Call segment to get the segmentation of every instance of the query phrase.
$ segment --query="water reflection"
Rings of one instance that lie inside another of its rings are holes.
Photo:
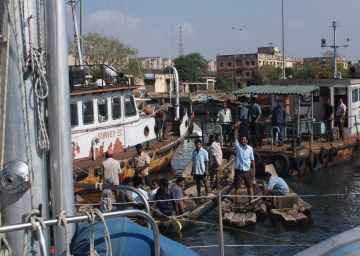
[[[269,218],[264,219],[262,223],[258,223],[255,227],[246,230],[256,234],[269,237],[268,239],[234,230],[224,229],[224,234],[225,244],[230,245],[248,245],[245,247],[225,247],[225,255],[292,255],[306,248],[299,246],[282,246],[287,244],[269,239],[274,238],[282,240],[288,240],[298,244],[315,244],[334,235],[354,227],[360,225],[360,195],[349,195],[351,196],[303,197],[313,206],[312,213],[312,220],[311,225],[294,228],[285,227],[280,223],[271,222]],[[360,171],[354,168],[353,163],[346,163],[300,177],[291,178],[286,180],[290,187],[296,192],[301,195],[312,195],[360,193]],[[219,239],[217,227],[201,224],[194,223],[191,227],[184,230],[181,235],[175,235],[172,238],[188,246],[212,245],[217,244]],[[179,174],[186,166],[191,156],[191,152],[194,147],[192,141],[189,142],[185,141],[178,149],[175,156],[172,161],[172,168],[166,172],[173,177]],[[201,255],[219,255],[219,250],[216,246],[209,248],[195,248],[194,250]],[[214,225],[217,223],[217,216],[215,211],[199,220]],[[282,245],[280,246],[270,246],[272,245]]]

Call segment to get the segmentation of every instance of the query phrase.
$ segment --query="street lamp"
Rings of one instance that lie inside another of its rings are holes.
[[[342,45],[336,45],[336,28],[337,26],[336,21],[333,21],[331,26],[329,26],[333,28],[333,45],[327,45],[326,43],[326,39],[322,38],[321,41],[321,46],[322,48],[327,47],[332,48],[334,53],[333,54],[333,65],[334,63],[333,72],[333,77],[334,79],[339,78],[341,78],[341,73],[340,76],[337,76],[337,66],[336,53],[336,49],[340,47],[344,47],[345,48],[349,46],[349,45],[346,44]],[[347,38],[348,43],[349,42],[349,38]]]

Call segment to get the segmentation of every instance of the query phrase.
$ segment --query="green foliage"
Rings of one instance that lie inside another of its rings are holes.
[[[312,78],[317,78],[321,77],[324,72],[323,68],[321,67],[319,63],[309,63],[303,64],[297,63],[299,64],[294,65],[293,70],[293,78],[307,79]]]
[[[207,69],[207,61],[199,54],[201,53],[192,53],[187,55],[181,56],[175,59],[174,62],[176,68],[179,74],[179,79],[182,81],[199,81],[200,77]]]
[[[281,77],[281,73],[282,71],[280,67],[275,67],[267,64],[260,67],[260,68],[253,73],[252,77],[253,77],[251,81],[249,81],[249,84],[258,84],[258,85],[262,84],[266,84],[270,82],[275,80],[279,80]]]
[[[137,54],[137,50],[128,45],[126,45],[115,38],[110,36],[103,36],[99,34],[95,33],[91,33],[84,35],[84,54],[83,52],[84,59],[84,63],[91,65],[105,64],[113,67],[123,71],[126,70],[132,70],[135,65],[132,61],[129,61],[129,58],[133,57]]]
[[[230,73],[218,73],[216,79],[216,89],[219,90],[231,90],[232,88],[232,77]]]
[[[142,77],[142,73],[143,73],[139,62],[136,59],[132,58],[133,59],[129,59],[126,65],[123,69],[123,72],[126,74],[133,75],[135,77]]]

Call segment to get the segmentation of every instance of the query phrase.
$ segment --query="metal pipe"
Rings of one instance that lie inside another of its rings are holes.
[[[44,236],[41,224],[38,222],[34,225],[36,226],[36,230],[37,240],[39,241],[40,247],[40,254],[43,256],[47,256],[48,248],[47,250],[46,243],[47,243]]]
[[[282,78],[284,79],[286,78],[285,69],[285,41],[284,36],[285,38],[284,31],[284,1],[282,0]]]
[[[74,25],[74,40],[76,44],[78,52],[79,61],[79,65],[81,66],[83,65],[83,61],[81,48],[79,36],[79,32],[77,23],[76,10],[76,5],[75,0],[71,0],[70,2],[72,10],[73,21]]]
[[[174,80],[175,86],[175,105],[174,103],[175,109],[175,119],[176,121],[180,119],[180,115],[179,98],[179,79],[177,69],[175,67],[171,67],[171,68],[173,71]]]
[[[24,54],[24,47],[23,42],[28,44],[30,38],[28,38],[28,29],[31,28],[32,34],[32,43],[35,48],[39,47],[38,36],[37,19],[30,19],[24,36],[22,27],[27,22],[22,17],[36,16],[36,2],[32,0],[30,1],[24,1],[24,15],[20,15],[20,9],[13,6],[14,1],[0,1],[1,5],[8,7],[14,18],[12,21],[17,32],[17,37],[9,24],[7,7],[1,15],[1,19],[4,25],[3,35],[9,35],[8,40],[5,44],[0,44],[1,58],[1,65],[0,69],[1,77],[1,99],[7,98],[2,103],[6,103],[6,112],[1,113],[6,121],[5,126],[1,126],[0,131],[5,134],[3,144],[5,146],[2,160],[4,164],[15,159],[23,161],[30,164],[33,170],[32,189],[32,194],[30,190],[13,194],[9,194],[4,191],[0,191],[1,219],[1,226],[12,225],[10,224],[21,222],[24,214],[32,210],[31,199],[33,194],[33,201],[36,207],[41,203],[43,216],[48,217],[48,206],[47,175],[45,165],[46,155],[37,148],[37,131],[36,112],[32,76],[23,81],[23,68],[20,62],[23,57],[17,54]],[[12,250],[13,255],[23,255],[24,246],[19,246],[19,241],[23,241],[23,231],[9,233],[6,237]],[[33,240],[29,237],[28,243],[33,250],[38,250],[39,246],[38,242]],[[4,75],[7,71],[7,82]],[[7,93],[2,90],[7,87]],[[17,42],[19,43],[19,51],[18,53]],[[10,54],[5,54],[8,49]],[[29,129],[25,129],[25,123]],[[48,238],[48,232],[44,235]]]
[[[139,210],[123,210],[121,211],[111,212],[107,213],[103,213],[103,217],[122,216],[132,216],[141,217],[148,221],[153,229],[154,239],[154,255],[160,255],[160,241],[159,243],[160,233],[158,227],[154,219],[147,213],[143,211]],[[32,223],[21,223],[19,224],[9,225],[0,227],[0,233],[12,232],[27,229],[32,229]],[[89,217],[86,215],[77,216],[67,217],[66,218],[67,223],[75,223],[80,221],[89,220]],[[44,224],[48,226],[56,226],[58,222],[57,219],[44,220]]]
[[[224,240],[223,227],[222,212],[221,199],[222,197],[220,192],[218,195],[218,202],[219,224],[219,229],[220,251],[220,255],[223,256],[225,255],[224,250]]]
[[[333,63],[334,61],[333,65],[334,65],[333,69],[334,75],[333,73],[333,78],[337,78],[337,72],[336,55],[336,47],[337,49],[336,42],[336,21],[333,21],[332,25],[333,29],[333,51],[334,49],[333,54],[334,52],[333,59]]]
[[[69,81],[67,57],[67,42],[66,33],[65,10],[65,1],[45,1],[46,35],[47,53],[46,51],[47,61],[47,74],[49,85],[49,95],[48,106],[49,126],[51,147],[50,152],[50,171],[52,211],[53,217],[59,215],[63,210],[68,215],[75,215],[72,164],[70,129],[70,104]],[[64,227],[54,226],[54,239],[56,255],[60,255],[65,251],[67,240],[64,236]],[[69,225],[68,232],[69,237],[73,236],[75,229],[74,225]]]
[[[83,50],[84,52],[83,43],[83,2],[84,1],[80,0],[79,4],[80,8],[79,7],[80,11],[80,37],[79,35],[80,43],[80,50],[82,57],[83,55]]]

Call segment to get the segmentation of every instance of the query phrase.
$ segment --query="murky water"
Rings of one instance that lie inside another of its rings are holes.
[[[305,197],[303,198],[313,206],[312,213],[312,221],[309,225],[295,228],[284,227],[281,223],[272,223],[269,218],[266,218],[252,228],[243,230],[251,233],[245,233],[240,230],[234,230],[224,229],[224,239],[226,245],[232,245],[225,248],[225,255],[292,255],[306,248],[300,244],[307,245],[315,244],[334,235],[354,227],[360,225],[360,195],[355,196],[347,196]],[[338,193],[360,193],[360,171],[355,169],[352,163],[347,163],[328,168],[328,169],[309,174],[308,176],[299,178],[291,178],[286,180],[290,187],[300,195],[318,195]],[[189,247],[196,246],[206,246],[217,245],[219,240],[219,232],[216,226],[217,220],[216,212],[214,211],[201,219],[202,222],[206,222],[210,224],[195,223],[184,230],[181,234],[171,237]],[[185,141],[178,149],[175,156],[172,161],[172,169],[166,171],[170,177],[174,177],[182,172],[190,159],[192,149],[194,143]],[[194,248],[194,250],[201,255],[219,255],[219,247]],[[290,245],[282,240],[290,241],[296,244]],[[276,241],[270,238],[274,238],[283,241]],[[156,174],[162,176],[164,173]]]

